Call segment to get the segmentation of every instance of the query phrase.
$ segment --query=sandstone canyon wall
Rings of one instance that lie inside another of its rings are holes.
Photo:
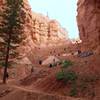
[[[55,21],[57,20],[52,20],[47,16],[45,16],[43,15],[32,11],[30,6],[28,0],[24,0],[24,7],[23,7],[21,16],[25,21],[24,29],[24,33],[27,37],[26,40],[24,40],[19,50],[21,51],[19,52],[23,52],[23,51],[28,54],[30,52],[32,52],[35,47],[39,47],[39,46],[43,47],[50,46],[54,46],[55,44],[55,47],[58,43],[59,41],[59,43],[67,40],[68,41],[69,41],[68,34],[68,33],[65,29],[60,26],[59,22]],[[32,56],[32,53],[31,54]]]
[[[27,38],[22,42],[20,48],[18,49],[20,53],[21,52],[29,52],[33,50],[35,48],[33,47],[42,46],[53,45],[57,45],[59,40],[59,43],[63,41],[69,40],[68,38],[68,34],[66,30],[60,26],[59,22],[58,22],[55,20],[51,20],[48,16],[44,16],[44,15],[33,12],[32,11],[30,6],[28,0],[22,0],[24,1],[24,5],[21,12],[20,11],[21,15],[20,17],[24,20],[24,31],[23,29],[24,33],[22,34],[25,34]],[[0,0],[0,12],[2,12],[4,8],[5,4],[5,0]],[[1,22],[2,20],[2,19],[0,20]]]
[[[24,51],[25,49],[28,53],[28,50],[34,49],[35,46],[39,45],[43,45],[56,44],[57,46],[58,41],[69,40],[68,37],[68,35],[66,31],[60,25],[56,20],[52,20],[48,18],[50,17],[44,16],[41,14],[40,14],[33,12],[32,11],[30,6],[28,0],[24,0],[24,7],[22,9],[21,16],[23,19],[25,23],[24,26],[24,33],[27,37],[26,40],[24,40],[21,46],[23,48],[24,46]],[[77,20],[78,24],[79,32],[80,37],[83,42],[83,46],[87,48],[90,48],[95,49],[100,48],[100,0],[78,0],[78,7],[77,9],[78,13]],[[1,13],[5,5],[4,4],[5,0],[0,0],[0,11]],[[0,20],[2,20],[1,17]],[[23,49],[22,50],[23,52]]]
[[[99,52],[100,46],[100,0],[78,0],[78,9],[77,7],[78,14],[77,19],[79,31],[80,38],[83,42],[83,46],[87,49],[89,48],[97,50],[96,49],[98,48],[99,53],[100,51]]]
[[[55,21],[57,20],[52,20],[47,16],[45,16],[43,15],[32,11],[30,6],[28,0],[24,0],[24,7],[23,7],[21,16],[24,20],[25,24],[24,25],[24,33],[26,36],[27,37],[26,40],[23,41],[19,50],[21,51],[19,52],[23,52],[23,51],[28,53],[34,49],[34,47],[42,46],[46,47],[44,46],[49,46],[58,45],[58,43],[62,42],[62,43],[66,41],[66,40],[69,41],[70,41],[68,37],[68,34],[66,30],[60,26],[59,22]]]
[[[45,16],[41,14],[36,13],[31,11],[30,4],[29,6],[28,0],[24,0],[24,6],[22,14],[21,18],[22,16],[25,20],[25,33],[29,36],[31,37],[32,41],[36,44],[41,44],[45,43],[44,44],[49,42],[49,40],[53,40],[51,41],[54,42],[58,40],[63,40],[68,39],[68,38],[67,34],[68,35],[67,31],[64,30],[56,20],[52,20],[48,18],[50,17],[46,16]]]

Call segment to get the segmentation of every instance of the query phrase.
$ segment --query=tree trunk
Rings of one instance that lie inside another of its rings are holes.
[[[9,33],[9,36],[7,46],[6,54],[5,61],[4,72],[3,79],[3,83],[6,84],[7,75],[8,73],[7,74],[8,63],[9,57],[10,45],[11,37],[11,33]]]

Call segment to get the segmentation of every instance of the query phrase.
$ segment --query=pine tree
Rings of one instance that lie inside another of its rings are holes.
[[[24,37],[23,33],[22,29],[23,31],[23,25],[24,23],[22,18],[21,17],[21,10],[23,6],[23,0],[5,0],[6,6],[5,6],[3,11],[0,15],[1,19],[2,17],[2,22],[0,24],[0,62],[4,68],[3,83],[6,83],[7,69],[9,67],[9,63],[10,64],[13,62],[14,58],[17,58],[19,54],[18,53],[16,50],[17,47],[19,47],[19,45],[25,37]]]

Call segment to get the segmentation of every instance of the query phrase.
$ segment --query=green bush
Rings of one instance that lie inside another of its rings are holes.
[[[56,76],[57,81],[58,80],[62,80],[67,81],[65,82],[71,81],[71,82],[77,79],[77,76],[75,72],[68,72],[60,71],[62,72],[58,72]]]
[[[66,61],[68,60],[64,60],[62,63],[62,68],[68,68],[68,67],[73,65],[73,64],[70,60]]]
[[[77,79],[77,76],[75,72],[69,72],[65,73],[65,80],[68,81],[73,81]]]
[[[56,79],[59,80],[63,80],[64,78],[64,72],[60,71],[62,72],[58,72],[56,75]]]

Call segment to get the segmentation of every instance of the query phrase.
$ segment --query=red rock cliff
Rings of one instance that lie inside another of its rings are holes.
[[[54,44],[59,42],[57,41],[62,41],[68,39],[68,36],[67,31],[64,30],[56,20],[50,20],[48,17],[41,14],[40,14],[33,12],[32,11],[30,6],[28,0],[22,0],[24,1],[24,5],[21,12],[21,16],[20,16],[24,21],[25,22],[24,25],[24,29],[23,31],[27,38],[22,42],[20,49],[20,50],[24,51],[23,50],[26,52],[28,52],[33,49],[34,49],[35,46],[41,46],[41,45],[45,46],[50,44],[51,45],[56,45]],[[6,0],[0,0],[0,12],[2,12],[4,8],[5,4],[4,5],[5,1]],[[1,19],[0,21],[2,21],[2,18],[0,18]]]
[[[81,33],[79,33],[81,40],[82,40],[85,47],[88,48],[96,49],[100,47],[100,0],[78,0],[78,10],[77,8],[78,14],[77,19],[79,31]]]
[[[40,43],[45,41],[48,40],[49,37],[57,37],[57,39],[61,39],[61,38],[58,33],[60,32],[60,35],[61,33],[63,38],[62,39],[68,38],[67,34],[66,36],[67,33],[66,31],[59,31],[62,29],[62,28],[58,22],[54,20],[51,20],[47,17],[41,14],[36,13],[31,11],[30,4],[29,6],[28,0],[24,0],[24,6],[22,16],[25,20],[25,32],[26,32],[30,33],[31,37],[32,35],[33,41],[38,42]],[[66,34],[64,33],[65,32],[66,32]]]
[[[69,42],[68,35],[67,31],[60,26],[59,22],[55,21],[57,20],[52,20],[48,18],[48,17],[41,14],[35,13],[37,12],[32,12],[28,0],[24,0],[24,7],[23,7],[21,16],[24,20],[25,24],[24,25],[24,35],[25,33],[27,37],[26,40],[24,40],[21,46],[21,49],[20,50],[27,52],[32,51],[32,48],[33,50],[35,46],[42,46],[53,45],[57,45],[59,40],[59,43],[63,41],[68,40]]]

